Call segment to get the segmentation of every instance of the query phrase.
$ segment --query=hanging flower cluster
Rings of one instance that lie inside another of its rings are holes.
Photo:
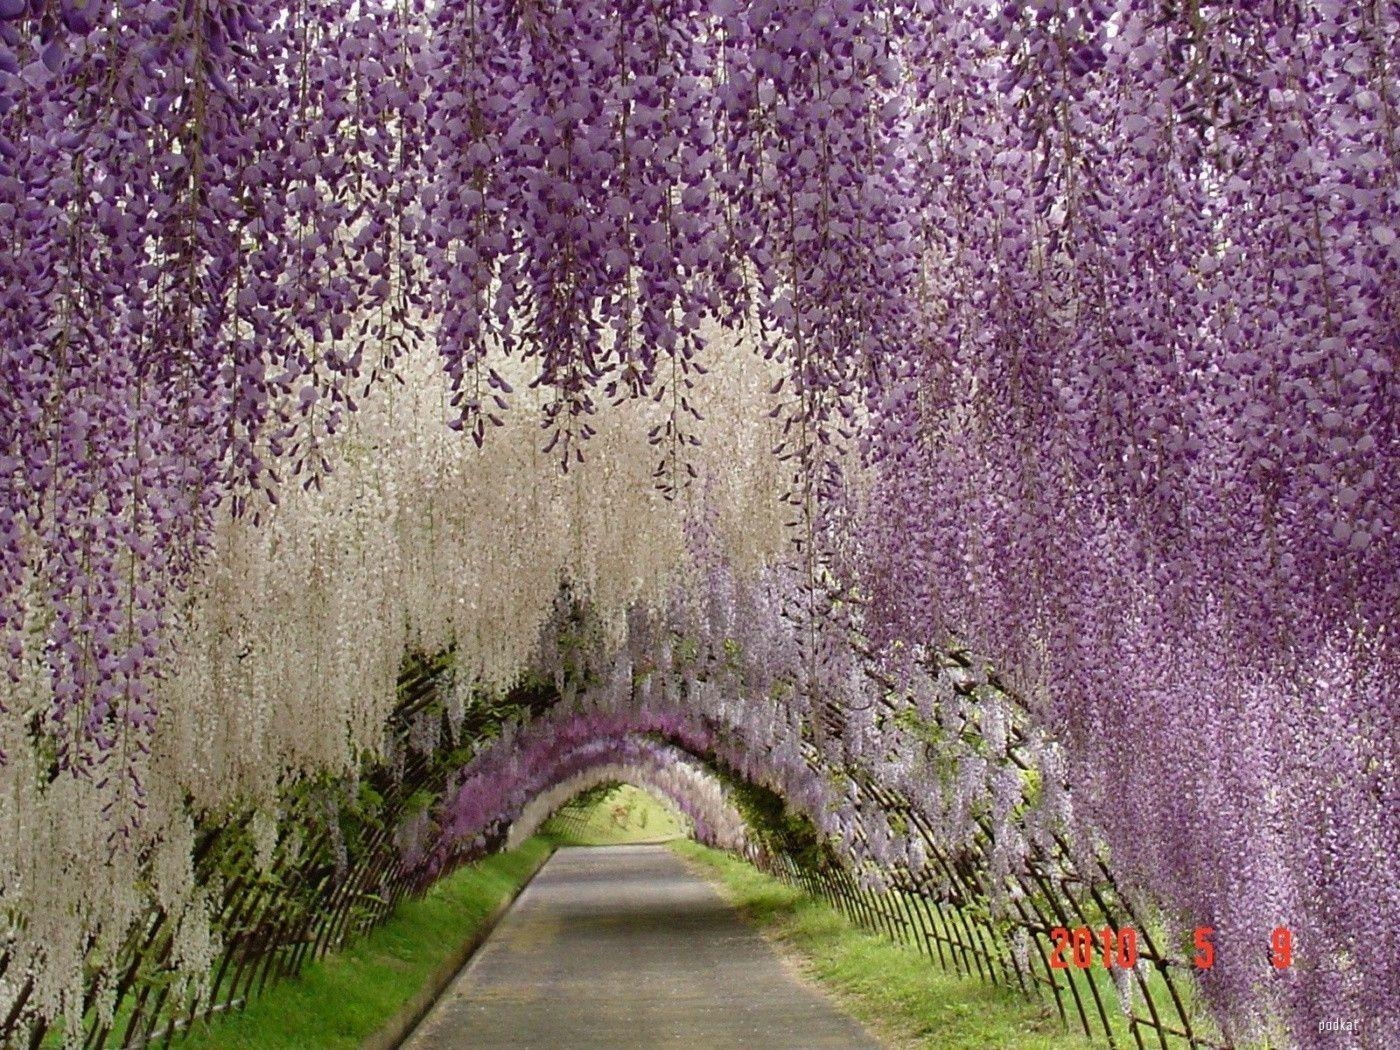
[[[1281,1016],[1301,1043],[1322,1007],[1393,1020],[1400,914],[1398,822],[1400,401],[1394,379],[1400,338],[1400,13],[1394,3],[1057,0],[948,6],[905,0],[586,0],[573,4],[301,3],[18,0],[0,5],[0,425],[0,744],[1,890],[37,940],[20,965],[44,970],[43,1011],[77,1010],[85,945],[117,943],[137,914],[143,859],[189,843],[188,790],[197,807],[271,795],[280,776],[347,765],[379,744],[401,652],[457,647],[460,675],[498,685],[528,663],[563,579],[591,603],[633,670],[668,666],[666,709],[703,708],[747,741],[783,742],[777,760],[736,744],[730,758],[847,840],[882,857],[904,848],[863,778],[892,783],[960,834],[990,819],[998,866],[1016,866],[1015,783],[978,750],[1010,730],[1008,713],[953,692],[905,727],[944,776],[904,768],[882,691],[928,697],[944,685],[938,654],[976,652],[1021,700],[1119,870],[1188,923],[1216,926],[1221,959],[1206,984],[1232,1035],[1246,1039]],[[1313,964],[1274,975],[1255,947],[1278,924],[1294,928]],[[842,804],[812,794],[811,764],[864,770]],[[755,573],[779,548],[782,514],[799,546],[795,577]],[[736,572],[686,544],[714,527]],[[100,887],[52,877],[107,857]],[[746,655],[723,675],[726,639]]]
[[[255,493],[271,499],[289,473],[305,480],[327,468],[321,448],[354,406],[354,386],[381,354],[392,353],[404,319],[408,279],[395,282],[374,254],[398,223],[397,155],[382,128],[397,99],[382,63],[402,54],[403,25],[369,7],[348,18],[338,3],[304,3],[294,19],[277,3],[32,2],[0,8],[0,266],[0,622],[11,683],[35,660],[46,667],[52,699],[35,730],[54,742],[59,769],[121,784],[119,828],[143,802],[130,757],[149,748],[157,712],[153,677],[167,665],[172,601],[209,548],[216,506],[243,507]]]
[[[7,909],[25,918],[2,964],[43,975],[42,995],[28,1006],[51,1015],[83,1004],[85,972],[102,968],[154,902],[177,912],[186,905],[179,895],[153,900],[151,866],[186,870],[187,897],[203,892],[189,882],[193,822],[255,806],[276,813],[280,792],[304,777],[356,774],[365,759],[391,758],[386,722],[398,702],[396,684],[404,651],[450,652],[459,691],[505,688],[536,662],[541,632],[551,620],[562,585],[596,612],[603,639],[623,637],[628,607],[660,602],[687,561],[684,520],[689,499],[670,500],[653,485],[646,430],[660,409],[645,400],[613,411],[590,440],[598,454],[566,475],[537,446],[535,421],[519,412],[480,450],[442,425],[447,386],[430,345],[414,345],[396,363],[401,382],[374,388],[337,437],[337,469],[314,488],[286,490],[259,524],[221,512],[211,542],[212,554],[168,613],[176,626],[176,664],[153,691],[162,711],[147,753],[132,758],[145,794],[144,816],[113,849],[112,785],[92,778],[55,775],[51,750],[27,734],[50,700],[50,678],[41,660],[27,661],[0,720],[11,758],[0,767],[0,887]],[[733,512],[720,517],[715,536],[741,565],[757,565],[780,554],[784,541],[765,418],[746,429],[711,429],[693,458],[706,469],[708,493]],[[756,357],[750,367],[716,368],[698,382],[694,397],[716,420],[731,417],[764,396],[774,381]]]
[[[1007,4],[988,18],[942,15],[914,68],[932,103],[919,111],[930,156],[923,187],[933,290],[925,338],[900,359],[911,381],[882,389],[871,444],[883,457],[875,475],[830,524],[846,584],[864,600],[862,628],[881,650],[932,642],[970,647],[993,659],[1064,748],[1087,819],[1104,833],[1117,870],[1171,906],[1185,926],[1215,926],[1221,962],[1205,979],[1235,1038],[1254,1038],[1281,1015],[1302,1044],[1318,1039],[1311,1018],[1335,1005],[1396,1024],[1396,936],[1400,897],[1392,856],[1400,849],[1399,678],[1394,629],[1400,602],[1400,409],[1395,372],[1400,335],[1400,125],[1396,125],[1400,11],[1377,4],[1053,3]],[[1278,974],[1259,948],[1281,924],[1308,946],[1308,965]]]
[[[667,408],[648,436],[661,451],[658,478],[672,493],[696,473],[685,455],[700,416],[692,391],[707,317],[728,325],[752,321],[767,336],[765,353],[787,361],[794,384],[783,451],[806,466],[825,461],[816,446],[832,435],[812,425],[840,410],[850,419],[855,376],[874,358],[906,343],[917,259],[908,187],[912,152],[897,100],[902,76],[896,34],[879,4],[602,0],[548,7],[492,0],[465,8],[446,4],[432,15],[424,173],[425,257],[434,276],[439,343],[454,383],[455,425],[483,441],[486,421],[498,422],[514,387],[482,361],[493,346],[539,359],[534,381],[555,391],[544,420],[564,465],[581,458],[599,399],[649,396]]]

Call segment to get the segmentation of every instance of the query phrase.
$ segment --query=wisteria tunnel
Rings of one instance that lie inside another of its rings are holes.
[[[1382,1048],[1400,1042],[1400,1],[1351,0],[0,0],[0,1046],[137,1047],[191,1040],[365,940],[459,873],[531,841],[577,798],[625,782],[661,799],[688,835],[937,971],[1004,989],[1065,1036],[1120,1048]]]

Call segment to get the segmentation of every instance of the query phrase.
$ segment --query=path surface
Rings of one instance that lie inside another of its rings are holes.
[[[407,1043],[404,1050],[459,1050],[501,1047],[572,1048],[666,1047],[719,1048],[878,1048],[858,1023],[794,976],[774,950],[717,892],[664,846],[563,848],[547,863]]]

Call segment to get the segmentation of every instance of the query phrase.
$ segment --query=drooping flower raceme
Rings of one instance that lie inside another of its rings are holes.
[[[1016,865],[1013,784],[950,742],[969,713],[921,679],[917,655],[972,650],[1018,695],[1119,872],[1190,925],[1217,926],[1221,958],[1205,987],[1237,1037],[1283,1016],[1301,1042],[1322,1005],[1392,1020],[1400,917],[1395,610],[1400,607],[1400,399],[1395,392],[1400,266],[1400,11],[1365,0],[1296,5],[1094,0],[948,5],[878,0],[590,0],[570,5],[329,3],[0,3],[0,623],[8,678],[0,724],[3,889],[45,945],[38,1010],[77,1009],[85,943],[118,943],[138,914],[143,856],[181,853],[193,835],[184,799],[215,806],[375,749],[403,647],[462,648],[461,674],[500,684],[527,662],[562,576],[589,596],[633,665],[685,663],[683,639],[709,638],[784,661],[740,660],[736,678],[667,681],[754,738],[784,739],[892,781],[963,829],[988,788],[998,868]],[[958,768],[946,781],[888,757],[872,664],[927,707]],[[779,587],[748,586],[774,541],[772,497],[785,501],[798,574]],[[683,582],[687,524],[746,554],[742,587],[701,557]],[[1292,926],[1309,964],[1273,974],[1258,947],[1274,925]],[[871,827],[827,816],[825,829],[893,858],[904,844],[871,813]],[[114,863],[90,895],[53,870]],[[541,480],[594,459],[603,488]],[[172,863],[156,892],[171,909],[188,889]],[[704,403],[707,372],[744,396]],[[448,442],[453,425],[484,446],[476,461]],[[774,729],[769,688],[798,695]],[[696,507],[661,513],[647,484]],[[424,384],[422,360],[438,360],[444,387]],[[634,541],[589,552],[622,524]],[[872,806],[859,789],[830,813]],[[996,711],[971,735],[999,737]]]

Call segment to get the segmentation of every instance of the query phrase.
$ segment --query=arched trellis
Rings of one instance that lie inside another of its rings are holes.
[[[906,819],[920,835],[932,864],[944,875],[943,890],[927,872],[916,873],[901,865],[888,873],[892,888],[883,896],[894,897],[907,914],[903,922],[888,899],[873,910],[881,919],[872,924],[869,899],[863,922],[917,942],[920,924],[909,920],[903,894],[953,909],[963,935],[951,934],[945,921],[941,933],[922,934],[949,948],[948,958],[963,972],[1039,993],[1048,988],[1061,1019],[1115,1046],[1129,1038],[1136,1047],[1224,1047],[1211,1024],[1188,1006],[1190,997],[1181,980],[1193,970],[1192,962],[1172,953],[1152,929],[1141,908],[1120,891],[1104,858],[1089,847],[1075,847],[1062,832],[1053,832],[1047,846],[1032,842],[1026,870],[1005,875],[1008,885],[997,888],[1014,909],[1013,927],[1029,935],[1025,953],[1011,952],[982,907],[970,909],[964,905],[990,900],[988,849],[995,833],[985,815],[979,817],[980,832],[960,855],[948,857],[918,809],[898,793],[857,768],[848,770],[858,791],[869,794],[881,811]],[[1126,1008],[1106,995],[1089,970],[1050,967],[1051,930],[1078,926],[1134,929],[1140,942],[1139,957],[1157,978],[1155,987],[1139,966],[1123,973],[1132,984],[1134,1006]],[[959,649],[934,654],[927,662],[932,674],[945,676],[954,690],[969,696],[981,689],[993,691],[1014,711],[1022,707],[1003,679]],[[1006,747],[1006,759],[1024,771],[1032,768],[1023,725],[1010,725]],[[829,897],[849,892],[842,880],[818,880],[813,886]],[[771,870],[789,879],[796,877],[792,864],[779,862]],[[893,684],[868,666],[864,669],[885,689]],[[895,711],[898,701],[883,693],[878,702]],[[860,809],[856,810],[857,835],[866,837]],[[836,708],[828,716],[841,717]]]
[[[1356,157],[1393,159],[1394,5],[1214,5],[1221,13],[1260,7],[1241,20],[1196,18],[1202,5],[1165,4],[1146,49],[1100,48],[1092,35],[1076,41],[1079,20],[1044,17],[1061,5],[1007,5],[994,31],[984,21],[980,5],[921,5],[920,10],[955,12],[947,21],[908,18],[908,54],[929,59],[892,78],[890,99],[866,67],[846,95],[845,119],[829,120],[827,101],[796,111],[799,127],[853,149],[835,151],[872,177],[888,176],[890,192],[829,195],[824,166],[799,179],[804,135],[773,136],[767,104],[710,107],[704,91],[669,110],[683,132],[711,130],[708,114],[722,112],[739,165],[723,172],[746,174],[745,160],[775,154],[776,191],[767,179],[734,178],[743,193],[712,193],[686,176],[694,209],[745,216],[744,233],[737,240],[762,245],[765,258],[790,258],[795,288],[753,297],[755,308],[785,334],[812,337],[810,348],[799,338],[795,377],[805,411],[787,417],[819,425],[830,412],[826,397],[871,366],[891,378],[874,384],[866,405],[890,404],[888,423],[872,435],[927,470],[894,470],[889,493],[872,511],[887,521],[896,564],[916,567],[884,603],[888,625],[902,637],[929,636],[929,623],[959,622],[981,645],[1025,666],[1034,663],[1035,644],[1064,645],[1064,635],[1046,635],[1030,620],[1081,607],[1098,612],[1071,633],[1089,639],[1137,588],[1169,598],[1126,643],[1161,640],[1131,659],[1138,645],[1085,645],[1076,660],[1100,667],[1117,652],[1133,663],[1130,694],[1150,695],[1145,688],[1166,658],[1194,652],[1193,641],[1216,634],[1226,648],[1303,662],[1346,638],[1356,622],[1383,639],[1393,637],[1395,530],[1385,508],[1394,507],[1394,164],[1355,168]],[[486,336],[477,325],[477,295],[486,293],[499,273],[500,250],[535,262],[524,300],[552,302],[562,216],[550,211],[549,221],[531,221],[549,200],[583,198],[624,218],[579,226],[615,237],[588,254],[593,278],[571,302],[633,302],[631,265],[597,265],[651,242],[656,211],[636,189],[658,187],[650,178],[623,178],[616,196],[594,181],[549,181],[569,195],[523,191],[535,184],[512,174],[553,174],[537,166],[528,140],[524,152],[492,150],[506,124],[484,131],[446,99],[474,98],[473,92],[432,89],[464,83],[451,73],[456,63],[413,78],[417,62],[395,71],[405,77],[367,75],[352,107],[317,103],[338,98],[340,77],[303,77],[309,97],[282,91],[282,79],[268,74],[319,58],[340,62],[321,34],[297,29],[349,26],[332,4],[311,13],[307,20],[261,19],[271,36],[250,33],[247,46],[196,51],[201,57],[188,70],[190,52],[146,47],[190,32],[183,20],[171,27],[117,17],[121,4],[7,4],[6,20],[27,9],[26,31],[6,43],[6,57],[41,73],[30,86],[41,105],[15,105],[7,112],[6,163],[19,174],[7,191],[15,245],[15,309],[7,313],[15,407],[51,406],[32,421],[24,411],[5,414],[20,423],[7,468],[10,517],[29,521],[32,507],[48,527],[43,509],[54,503],[58,545],[7,541],[4,573],[19,582],[57,553],[59,562],[87,556],[102,571],[62,572],[47,582],[61,604],[104,610],[79,624],[78,635],[128,637],[128,658],[98,661],[148,674],[163,616],[132,618],[133,602],[89,601],[89,586],[121,575],[120,558],[154,579],[158,595],[178,595],[188,571],[166,572],[165,560],[186,567],[202,547],[211,528],[207,514],[189,517],[173,538],[163,530],[132,540],[149,519],[185,504],[190,478],[200,476],[208,507],[223,493],[241,504],[244,479],[259,489],[264,466],[250,450],[235,452],[232,471],[221,460],[235,435],[234,449],[259,448],[260,421],[299,394],[304,417],[331,396],[339,402],[351,367],[343,354],[302,353],[305,327],[314,340],[326,301],[312,293],[291,300],[291,330],[244,348],[240,327],[261,328],[256,312],[276,307],[293,252],[317,264],[296,268],[317,273],[325,265],[328,291],[360,272],[381,271],[383,255],[347,255],[343,236],[302,237],[297,230],[355,226],[363,203],[346,198],[357,182],[370,192],[370,213],[405,231],[413,219],[400,205],[414,196],[417,168],[401,162],[426,137],[426,168],[452,160],[428,184],[453,189],[488,175],[497,193],[432,193],[424,243],[451,248],[390,260],[398,278],[410,278],[428,261],[446,291],[449,320],[439,344],[462,369],[474,367]],[[1383,731],[1365,761],[1333,763],[1350,774],[1336,807],[1324,804],[1325,821],[1301,819],[1275,838],[1289,856],[1336,813],[1357,831],[1395,795],[1358,776],[1372,761],[1387,767]],[[342,108],[334,124],[349,142],[361,128],[404,132],[398,155],[407,180],[370,183],[340,175],[364,170],[394,173],[392,135],[348,151],[312,151],[332,162],[319,180],[281,147],[294,144],[304,151],[311,124]],[[123,90],[93,92],[82,53],[50,39],[61,6],[66,29],[80,37],[97,27],[116,50],[94,47],[89,54],[130,55],[145,48],[160,75],[147,62],[115,62],[111,68]],[[815,54],[836,57],[868,31],[863,19],[831,30],[821,51],[801,51],[779,81],[751,85],[785,105],[805,99]],[[965,537],[951,525],[907,545],[905,531],[933,508],[991,535],[1012,533],[1025,542],[984,547],[986,571],[963,575],[957,557]],[[535,347],[547,363],[541,381],[578,374],[570,348],[596,326],[568,324],[584,315],[553,316]],[[1134,737],[1158,776],[1144,779],[1162,797],[1172,789],[1172,735],[1180,718],[1160,717],[1155,731]],[[1299,850],[1310,868],[1274,885],[1302,900],[1323,895],[1336,853],[1330,840],[1322,850]],[[1386,1011],[1386,935],[1363,937],[1380,950],[1361,955],[1352,972],[1369,974],[1362,1001]],[[923,617],[916,577],[943,583],[953,602],[971,598],[973,615]],[[163,377],[140,392],[141,414],[133,440],[122,425],[85,426],[77,418],[116,421],[131,393],[124,376]],[[1339,953],[1291,975],[1312,988],[1303,1002],[1317,1004],[1326,983],[1357,957]],[[976,408],[966,453],[947,455],[937,446],[963,425],[931,428],[936,413]],[[632,88],[631,66],[597,70],[611,90],[588,95],[606,104],[592,117],[603,122]],[[162,118],[135,131],[138,148],[128,148],[134,132],[108,103],[126,95],[148,99]],[[729,266],[746,266],[749,253],[714,244],[703,290],[729,289]],[[1196,686],[1215,684],[1211,657],[1179,678],[1170,711],[1187,712]],[[1350,909],[1328,908],[1326,922],[1301,917],[1336,943],[1355,945]],[[1350,718],[1386,727],[1392,683],[1364,703],[1347,705]],[[145,956],[168,942],[170,923],[155,918],[131,938],[131,952]],[[447,41],[476,39],[475,19],[461,19],[449,7],[431,21]],[[209,223],[138,218],[168,203],[167,190]],[[736,68],[766,73],[776,55],[767,46],[733,51]],[[1095,9],[1096,33],[1111,35],[1134,6],[1078,5]],[[131,519],[115,512],[133,483],[130,464],[149,460],[160,484],[141,474]],[[473,222],[498,208],[517,218],[506,229],[545,231],[548,236],[500,237],[494,225]],[[1112,712],[1116,685],[1097,692],[1072,676],[1065,689]],[[923,151],[904,148],[910,117],[945,163],[923,164]],[[1109,134],[1099,159],[1067,133],[1081,125]],[[188,157],[261,154],[258,165],[173,164]],[[923,287],[914,263],[930,250],[947,277]],[[1350,888],[1362,921],[1387,899],[1361,890],[1364,874]],[[1162,888],[1184,903],[1211,881],[1168,880]],[[676,289],[665,261],[650,267],[641,288]],[[1117,834],[1121,860],[1132,846],[1132,826],[1150,807],[1137,805]],[[1028,31],[1033,54],[1072,57],[1062,93],[1062,62],[1020,61]],[[872,243],[835,237],[838,229],[889,231],[892,241]],[[1312,778],[1307,772],[1280,794],[1300,811]],[[1095,186],[1093,208],[1062,207],[1062,195]],[[521,54],[570,61],[569,49],[548,42]],[[636,345],[643,374],[649,374],[658,340],[643,339]],[[127,715],[145,738],[156,710],[143,706]],[[1198,614],[1214,605],[1232,611],[1197,634]],[[458,266],[466,251],[484,247],[494,260],[482,266]],[[1222,737],[1249,724],[1249,713],[1214,722]],[[502,97],[503,113],[531,116],[519,93]],[[110,172],[104,207],[89,207],[86,196]],[[13,1022],[27,1009],[28,985],[5,1006]],[[1263,790],[1236,794],[1251,801],[1271,795],[1268,762],[1261,763]],[[1023,591],[1019,581],[1093,581],[1065,589],[1031,586]],[[1181,54],[1197,55],[1199,76],[1177,76]],[[907,314],[924,301],[936,304],[927,328]],[[426,99],[433,119],[409,115],[402,101]],[[705,306],[702,288],[683,296],[673,314],[706,313],[684,309],[685,302]],[[186,119],[192,99],[214,107],[210,119]],[[1185,811],[1175,832],[1208,815],[1208,805]],[[943,223],[949,227],[926,243],[910,231]],[[319,444],[308,419],[293,447]],[[614,9],[604,4],[591,10],[592,24],[606,25]],[[1228,875],[1235,858],[1223,850],[1211,874]],[[1068,106],[1076,119],[1044,121],[1050,107]],[[399,25],[353,40],[398,40]],[[252,367],[232,369],[233,389],[221,378],[232,355]],[[34,632],[36,651],[52,647],[62,636]],[[97,716],[80,741],[100,750]],[[211,856],[224,856],[226,841],[240,837],[237,830],[214,840]],[[880,547],[880,531],[856,532],[862,545]],[[804,455],[797,460],[811,490],[816,472]],[[193,5],[215,19],[234,5]],[[787,222],[793,200],[813,222]],[[1177,135],[1182,113],[1203,133]],[[903,19],[895,19],[891,53],[899,54]],[[566,388],[574,406],[588,402],[580,385]],[[894,221],[917,192],[912,222]],[[1334,298],[1331,288],[1346,273],[1349,295]],[[570,173],[601,172],[607,165],[567,165]],[[946,405],[941,390],[977,392]],[[856,207],[867,200],[894,205],[895,212]],[[1002,251],[1025,245],[1027,266]],[[1236,559],[1236,538],[1259,537]],[[801,281],[799,273],[822,273],[832,282]],[[186,313],[192,323],[168,326],[160,321]],[[397,324],[381,338],[395,346],[401,339]],[[969,41],[982,41],[988,48],[973,60]],[[1268,705],[1285,727],[1289,708]],[[777,12],[795,20],[807,18],[798,7]],[[860,321],[849,326],[824,322],[845,315]],[[62,321],[63,334],[56,344],[49,321]],[[823,310],[825,291],[844,309]],[[57,692],[54,714],[63,717],[67,702]],[[1170,97],[1170,104],[1139,107],[1137,102]],[[1312,208],[1311,221],[1298,221],[1297,207]],[[617,49],[645,62],[646,49]],[[828,245],[845,243],[844,252],[824,257]],[[5,91],[21,91],[22,78],[6,81]],[[962,498],[958,492],[989,493],[993,499]],[[276,899],[282,890],[261,887],[257,894]],[[661,315],[675,298],[655,297]],[[986,148],[979,163],[963,147]],[[1123,402],[1124,411],[1103,412],[1099,406]],[[1272,899],[1272,892],[1240,894],[1241,898]],[[1164,574],[1138,571],[1140,558]],[[776,24],[790,38],[798,22]],[[704,151],[709,161],[724,162],[720,151]],[[1017,90],[986,89],[1016,80]],[[1338,208],[1336,222],[1324,221],[1322,213]],[[933,440],[911,440],[928,426]],[[63,687],[82,681],[61,672]],[[1383,660],[1392,643],[1384,641],[1376,651]],[[1313,391],[1316,397],[1289,396],[1291,390]],[[1309,75],[1295,88],[1292,70]],[[1270,567],[1237,573],[1239,564]],[[634,135],[646,136],[643,124],[630,124]],[[87,399],[103,406],[90,418]],[[1024,148],[996,148],[1022,138]],[[713,169],[696,165],[697,181]]]
[[[1025,870],[1007,873],[1004,886],[992,886],[988,851],[995,833],[985,815],[978,817],[979,833],[954,854],[946,851],[919,808],[857,764],[840,767],[857,794],[869,797],[875,810],[904,819],[921,840],[929,861],[919,872],[898,864],[879,872],[885,889],[876,889],[840,863],[808,864],[782,850],[751,849],[748,857],[761,867],[835,903],[849,918],[875,931],[916,946],[966,975],[1050,996],[1062,1021],[1111,1046],[1226,1048],[1207,1015],[1191,1006],[1195,997],[1188,988],[1194,964],[1169,950],[1138,903],[1120,890],[1104,857],[1090,846],[1074,844],[1059,830],[1043,845],[1033,844]],[[1053,928],[1132,928],[1138,936],[1141,965],[1121,975],[1131,986],[1131,1006],[1093,980],[1093,970],[1050,966]],[[1023,709],[1002,679],[964,651],[952,650],[930,655],[927,668],[965,696],[988,689],[1011,710]],[[1032,768],[1023,724],[1012,723],[1007,736],[1005,759],[1023,771]],[[863,669],[885,690],[876,701],[893,713],[906,698],[895,695],[892,682],[868,665]],[[832,773],[816,744],[805,740],[801,757],[814,772]],[[862,846],[868,842],[862,807],[853,811],[853,833]],[[994,895],[1010,902],[999,927],[988,906]],[[1011,949],[1018,930],[1027,937],[1024,954]],[[833,705],[823,712],[828,720],[843,718],[842,709]]]
[[[871,806],[850,809],[851,836],[863,847],[870,845],[864,817],[870,810],[898,818],[920,837],[927,860],[917,872],[904,864],[887,865],[875,873],[885,888],[877,890],[843,870],[813,871],[783,855],[752,857],[764,868],[836,903],[854,921],[899,940],[917,944],[965,974],[1051,998],[1062,1021],[1111,1046],[1227,1048],[1203,1007],[1196,1005],[1192,987],[1193,962],[1170,950],[1142,905],[1121,891],[1102,852],[1092,843],[1071,841],[1064,829],[1048,832],[1046,842],[1031,842],[1022,868],[994,878],[990,852],[996,833],[986,814],[976,816],[977,833],[950,852],[920,808],[857,761],[838,764],[856,796],[869,798]],[[965,698],[994,703],[1012,714],[1001,759],[1020,771],[1041,773],[1029,753],[1024,703],[996,671],[962,648],[928,649],[917,663],[921,671]],[[1051,967],[1052,929],[1133,929],[1138,937],[1140,966],[1119,973],[1118,989],[1105,989],[1088,969]],[[891,716],[911,708],[913,701],[855,636],[850,636],[863,673],[876,687],[869,702]],[[842,737],[852,706],[833,697],[817,697],[813,713],[825,734]],[[831,771],[832,765],[814,744],[802,752],[814,770]],[[871,868],[866,847],[860,867]],[[1010,943],[1023,936],[1020,952]]]
[[[814,742],[805,740],[800,754],[809,771],[820,774],[840,773],[871,809],[907,822],[923,843],[928,862],[917,871],[895,864],[877,873],[885,888],[877,889],[858,874],[870,866],[869,849],[857,848],[846,858],[831,856],[815,866],[772,844],[748,852],[750,859],[831,899],[855,921],[892,937],[913,943],[967,975],[1040,994],[1048,989],[1060,1018],[1109,1045],[1218,1047],[1223,1045],[1190,1009],[1180,973],[1191,965],[1161,947],[1141,910],[1116,885],[1104,859],[1057,833],[1030,853],[1025,870],[1007,873],[1002,886],[993,885],[989,849],[995,832],[985,816],[979,818],[979,834],[954,853],[946,851],[918,807],[853,763],[833,771]],[[1137,931],[1143,965],[1120,975],[1130,989],[1107,990],[1083,970],[1050,966],[1051,929],[1084,926],[1097,930],[1103,925]],[[616,731],[619,724],[660,736],[737,775],[762,781],[763,762],[749,750],[743,734],[707,715],[695,717],[694,723],[666,726],[667,716],[651,713],[632,723],[624,716],[601,731]],[[977,675],[975,664],[965,653],[943,656],[939,672],[950,676],[957,690],[994,689],[1009,706],[1014,701],[993,674]],[[1006,745],[1006,759],[1023,770],[1030,767],[1021,730],[1014,726]],[[854,810],[853,832],[858,848],[869,844],[861,806]],[[1010,943],[1020,935],[1027,939],[1022,959]],[[878,701],[893,710],[900,700],[889,694]],[[991,903],[995,897],[1008,902],[994,918]],[[1117,1000],[1126,993],[1142,1005],[1126,1007]],[[766,786],[781,788],[780,781],[770,780]],[[684,701],[670,713],[686,711]]]
[[[917,948],[953,971],[1050,997],[1064,1022],[1111,1046],[1216,1048],[1188,1007],[1179,972],[1190,965],[1159,946],[1135,905],[1117,889],[1107,864],[1057,835],[1002,887],[992,886],[988,850],[994,831],[983,817],[979,834],[957,852],[947,852],[917,806],[855,762],[834,769],[815,741],[803,739],[798,760],[810,771],[844,777],[855,800],[849,853],[788,850],[781,841],[755,837],[741,852],[757,866],[834,904],[855,923]],[[90,982],[84,1048],[170,1044],[196,1019],[242,1006],[274,983],[380,923],[406,898],[461,864],[503,844],[510,820],[497,818],[480,834],[446,849],[431,866],[395,836],[418,799],[446,798],[503,722],[514,718],[522,736],[547,723],[560,706],[551,691],[468,707],[454,740],[472,745],[415,749],[409,742],[425,720],[443,719],[450,658],[414,662],[401,677],[401,702],[392,721],[397,763],[368,777],[382,792],[382,804],[348,851],[338,820],[325,820],[326,792],[303,794],[289,819],[309,831],[301,840],[283,839],[265,866],[258,866],[247,814],[207,827],[196,844],[195,878],[221,887],[213,912],[224,946],[202,993],[177,997],[166,980],[175,917],[155,912],[131,935],[106,983]],[[617,725],[634,724],[634,737],[661,741],[679,755],[784,794],[783,776],[759,774],[771,756],[757,754],[741,731],[708,713],[685,714],[683,687],[676,706],[659,717],[619,713]],[[1049,930],[1080,925],[1133,926],[1142,940],[1141,956],[1155,972],[1155,979],[1131,972],[1140,1005],[1119,1021],[1119,1003],[1085,972],[1049,966]],[[866,813],[901,821],[924,843],[925,864],[875,864]],[[533,791],[613,753],[622,737],[585,741],[561,754],[554,769],[534,770]],[[944,654],[937,669],[960,690],[1005,689],[964,654]],[[23,989],[0,1031],[37,1049],[46,1034],[45,1024],[25,1017]],[[1008,760],[1029,767],[1020,731],[1010,733]],[[795,810],[817,818],[813,799],[784,797]],[[995,919],[989,905],[996,891],[1010,904]],[[902,698],[886,690],[877,702],[895,710]],[[103,995],[120,1023],[101,1020]],[[1019,935],[1025,937],[1025,952],[1012,948]]]
[[[857,781],[885,812],[908,820],[925,844],[930,866],[919,873],[900,865],[883,872],[886,888],[876,890],[839,864],[807,865],[789,853],[753,847],[746,856],[760,868],[836,905],[852,922],[917,948],[949,970],[999,984],[1014,984],[1027,993],[1050,996],[1062,1022],[1112,1046],[1162,1047],[1224,1048],[1188,1007],[1178,972],[1189,969],[1190,963],[1163,950],[1133,904],[1117,890],[1108,867],[1097,857],[1087,870],[1067,841],[1057,836],[1053,850],[1036,854],[1029,873],[1010,875],[1014,928],[1029,934],[1024,962],[1018,958],[983,906],[989,897],[984,848],[992,836],[986,821],[976,847],[959,856],[947,856],[917,810],[897,794],[863,777]],[[1161,978],[1155,986],[1136,968],[1128,972],[1142,1007],[1125,1010],[1085,970],[1050,966],[1052,928],[1134,928],[1141,940],[1140,955]],[[857,815],[856,836],[864,842],[868,837]]]
[[[626,783],[642,789],[657,798],[700,842],[734,851],[742,851],[746,845],[743,817],[727,796],[722,782],[694,757],[670,745],[659,744],[644,738],[627,738],[621,741],[605,741],[597,754],[588,756],[584,767],[556,781],[525,806],[510,826],[506,844],[512,848],[522,843],[582,793],[610,784]]]

